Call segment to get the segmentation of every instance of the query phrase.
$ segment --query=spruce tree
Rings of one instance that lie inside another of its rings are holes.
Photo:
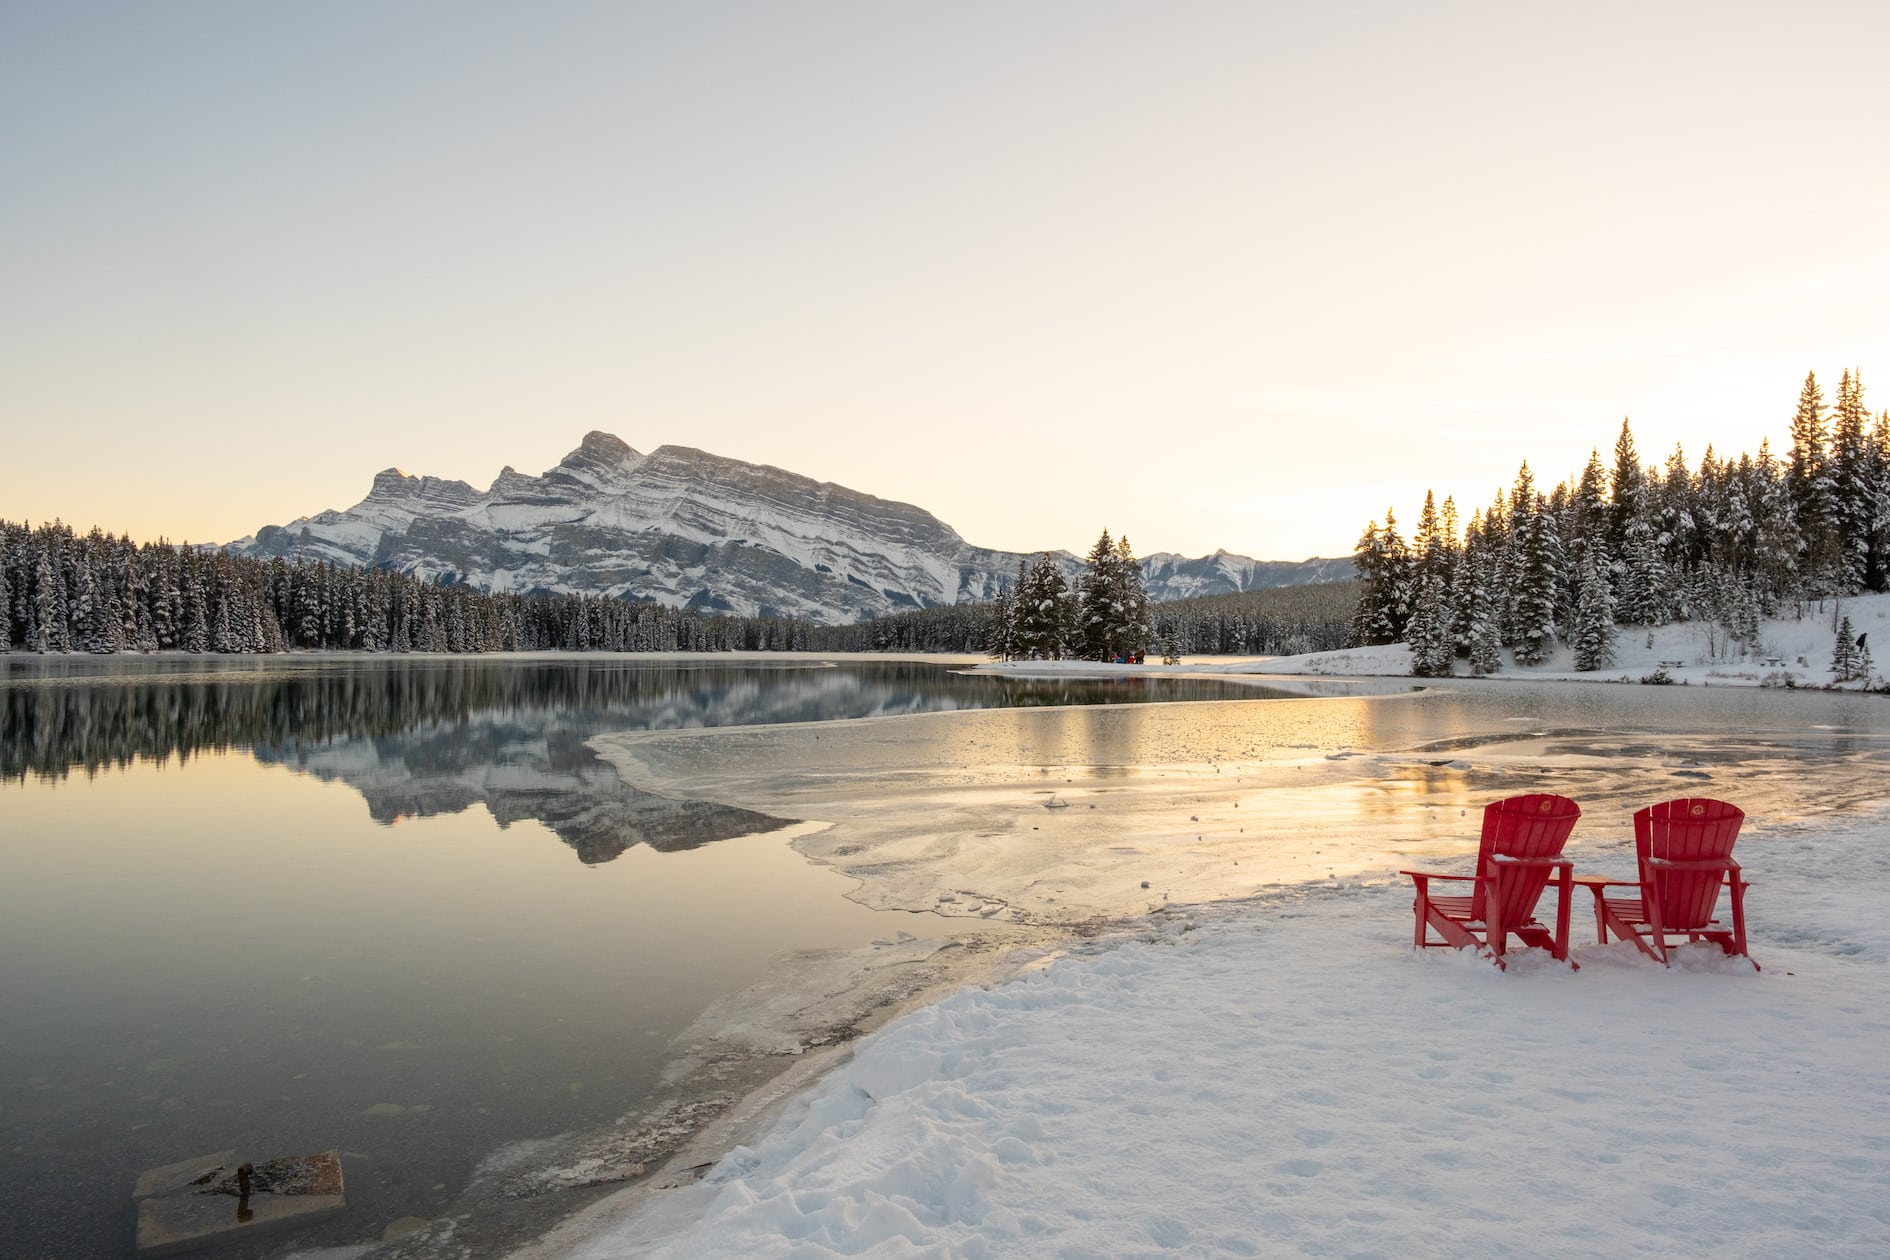
[[[1122,535],[1116,541],[1115,577],[1117,585],[1112,636],[1119,650],[1135,658],[1141,658],[1149,648],[1152,631],[1147,593],[1141,564],[1135,556],[1127,535]]]
[[[1830,666],[1835,682],[1853,681],[1858,676],[1857,663],[1857,652],[1853,627],[1849,618],[1846,614],[1841,619],[1836,632]]]
[[[70,646],[67,628],[67,611],[63,580],[55,550],[55,535],[42,525],[35,572],[32,635],[28,644],[39,653],[68,651]]]
[[[1000,661],[1010,659],[1015,650],[1015,628],[1012,596],[1001,585],[991,604],[984,649],[987,654]]]
[[[1629,524],[1645,511],[1645,473],[1637,454],[1628,419],[1624,418],[1614,449],[1608,541],[1610,555],[1619,556],[1625,554]]]
[[[1575,666],[1578,671],[1593,671],[1614,664],[1615,625],[1612,613],[1612,595],[1609,589],[1605,566],[1599,563],[1594,550],[1590,550],[1582,557],[1572,638]]]
[[[1408,634],[1413,675],[1427,677],[1449,677],[1453,671],[1455,648],[1451,632],[1453,612],[1450,606],[1448,584],[1442,576],[1424,572],[1419,578]]]
[[[1018,655],[1044,659],[1060,659],[1067,654],[1070,633],[1075,619],[1075,605],[1060,567],[1050,554],[1044,553],[1028,572],[1015,601]]]
[[[1840,551],[1835,530],[1836,501],[1827,452],[1823,396],[1814,374],[1808,372],[1791,425],[1792,448],[1786,477],[1801,538],[1799,578],[1802,593],[1814,595],[1834,593]]]
[[[1834,558],[1840,593],[1852,593],[1865,588],[1871,575],[1872,537],[1876,523],[1880,488],[1873,476],[1873,461],[1861,377],[1846,369],[1838,387],[1829,460],[1833,502]]]
[[[1518,664],[1531,665],[1544,662],[1556,644],[1556,611],[1562,571],[1562,553],[1556,520],[1541,495],[1533,489],[1533,479],[1525,461],[1512,491],[1510,512],[1511,552],[1515,586],[1514,627],[1515,658]]]
[[[1117,576],[1117,560],[1115,544],[1106,527],[1086,557],[1087,570],[1081,582],[1079,623],[1076,650],[1086,659],[1104,661],[1112,659],[1116,652],[1115,634],[1120,583]]]
[[[1394,513],[1388,508],[1385,527],[1380,528],[1375,520],[1370,523],[1356,546],[1353,564],[1359,575],[1359,601],[1354,615],[1351,638],[1352,646],[1363,646],[1394,643],[1403,639],[1407,617],[1409,555],[1397,531]]]
[[[1873,425],[1869,445],[1869,480],[1874,490],[1871,500],[1871,518],[1868,546],[1869,557],[1866,572],[1867,589],[1880,592],[1890,588],[1890,410],[1884,410]]]

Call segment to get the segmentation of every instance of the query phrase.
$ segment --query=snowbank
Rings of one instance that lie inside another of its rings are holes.
[[[1382,877],[1156,919],[1145,940],[1062,960],[1004,985],[969,989],[899,1020],[860,1044],[852,1061],[795,1103],[770,1137],[732,1152],[670,1206],[701,1217],[652,1253],[667,1257],[1282,1255],[1414,1256],[1663,1255],[1878,1257],[1890,1254],[1890,1069],[1880,1049],[1890,1026],[1890,855],[1877,817],[1808,830],[1747,834],[1739,849],[1751,880],[1752,947],[1765,972],[1701,947],[1668,972],[1622,945],[1578,949],[1579,974],[1529,954],[1504,973],[1468,954],[1411,951],[1407,886]],[[625,1231],[579,1249],[588,1259],[647,1254]]]

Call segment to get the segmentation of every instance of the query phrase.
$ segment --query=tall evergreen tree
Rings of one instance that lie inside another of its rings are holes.
[[[56,548],[55,535],[42,526],[40,544],[37,550],[34,587],[33,625],[29,645],[39,653],[67,651],[70,645],[67,629],[67,611],[63,578]]]
[[[1836,499],[1826,447],[1825,404],[1814,373],[1808,373],[1791,424],[1792,445],[1786,478],[1801,539],[1799,570],[1800,581],[1816,588],[1812,593],[1827,594],[1838,581],[1839,545],[1836,533]]]
[[[1620,557],[1626,553],[1629,525],[1646,511],[1645,473],[1636,450],[1628,419],[1624,418],[1613,452],[1614,458],[1612,473],[1608,549],[1612,556]]]
[[[1595,550],[1590,549],[1582,555],[1574,623],[1571,637],[1576,670],[1593,671],[1610,666],[1614,660],[1615,625],[1612,613],[1613,600],[1608,585],[1606,565],[1599,563]]]
[[[1549,512],[1541,494],[1534,489],[1533,478],[1525,460],[1511,493],[1510,516],[1510,547],[1515,581],[1514,652],[1518,664],[1530,665],[1542,663],[1554,649],[1557,629],[1556,613],[1562,574],[1562,551],[1555,517]]]
[[[1830,665],[1834,681],[1841,682],[1855,680],[1858,676],[1858,663],[1854,627],[1846,614],[1841,619],[1835,635]]]
[[[1044,553],[1026,575],[1015,601],[1016,637],[1019,655],[1045,659],[1060,659],[1068,653],[1070,629],[1075,621],[1075,603],[1060,567],[1049,553]]]
[[[1444,576],[1430,572],[1420,572],[1407,635],[1411,652],[1412,674],[1425,677],[1449,677],[1453,671],[1455,648],[1451,628],[1454,617],[1450,602],[1450,588]]]
[[[1119,605],[1123,583],[1119,575],[1115,543],[1106,527],[1086,557],[1086,572],[1081,583],[1077,649],[1084,658],[1101,661],[1111,660],[1117,651],[1118,623],[1121,611]]]
[[[1384,527],[1372,521],[1356,546],[1353,564],[1359,576],[1359,601],[1353,621],[1352,641],[1355,646],[1395,643],[1403,639],[1407,617],[1409,555],[1397,530],[1394,514],[1388,508]]]
[[[1837,391],[1829,462],[1832,487],[1833,527],[1837,536],[1833,550],[1840,593],[1849,593],[1865,589],[1871,577],[1872,543],[1881,489],[1873,477],[1873,459],[1860,374],[1844,371]]]
[[[1114,619],[1111,636],[1118,651],[1139,658],[1145,654],[1150,644],[1152,629],[1147,592],[1140,561],[1135,556],[1126,534],[1117,538],[1115,568],[1117,592],[1112,608]]]
[[[998,660],[1009,660],[1015,653],[1015,621],[1012,597],[1007,589],[1000,587],[992,602],[988,633],[983,647],[987,654]]]

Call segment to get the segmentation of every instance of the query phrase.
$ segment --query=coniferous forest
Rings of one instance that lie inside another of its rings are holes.
[[[1581,473],[1543,492],[1524,461],[1513,485],[1461,526],[1458,506],[1428,493],[1410,541],[1403,539],[1392,512],[1367,526],[1354,555],[1360,583],[1348,640],[1352,646],[1409,642],[1415,675],[1448,676],[1459,658],[1477,675],[1501,669],[1505,649],[1519,666],[1541,663],[1560,644],[1569,646],[1579,671],[1612,665],[1617,628],[1693,620],[1716,622],[1735,651],[1756,650],[1760,620],[1818,600],[1890,589],[1890,410],[1870,421],[1859,374],[1845,371],[1829,406],[1813,373],[1805,379],[1790,427],[1791,448],[1782,460],[1763,441],[1757,453],[1720,458],[1709,446],[1696,470],[1677,446],[1663,465],[1643,464],[1625,420],[1606,465],[1597,449]]]
[[[1075,584],[1047,554],[996,601],[938,606],[840,626],[795,619],[733,617],[603,596],[576,594],[489,594],[385,571],[233,556],[217,550],[76,531],[58,521],[34,527],[0,520],[0,651],[258,653],[304,650],[464,653],[527,651],[873,651],[984,652],[1105,659],[1146,650],[1152,640],[1175,652],[1273,654],[1341,645],[1352,600],[1350,583],[1219,596],[1150,606],[1127,541],[1100,540]],[[1035,602],[1027,616],[1020,594]]]

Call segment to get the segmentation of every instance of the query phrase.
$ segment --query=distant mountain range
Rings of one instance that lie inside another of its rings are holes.
[[[988,599],[1015,577],[1021,554],[975,547],[927,511],[785,471],[672,445],[642,455],[613,435],[593,431],[555,467],[536,478],[505,467],[486,491],[460,481],[410,476],[392,467],[376,475],[368,496],[352,507],[264,527],[226,548],[241,555],[312,559],[389,569],[500,592],[589,592],[738,614],[795,616],[833,623],[915,608]],[[1197,559],[1159,552],[1142,560],[1150,596],[1162,600],[1345,579],[1353,575],[1350,558],[1286,562],[1260,561],[1223,552]],[[1075,572],[1081,560],[1065,551],[1056,553]]]

